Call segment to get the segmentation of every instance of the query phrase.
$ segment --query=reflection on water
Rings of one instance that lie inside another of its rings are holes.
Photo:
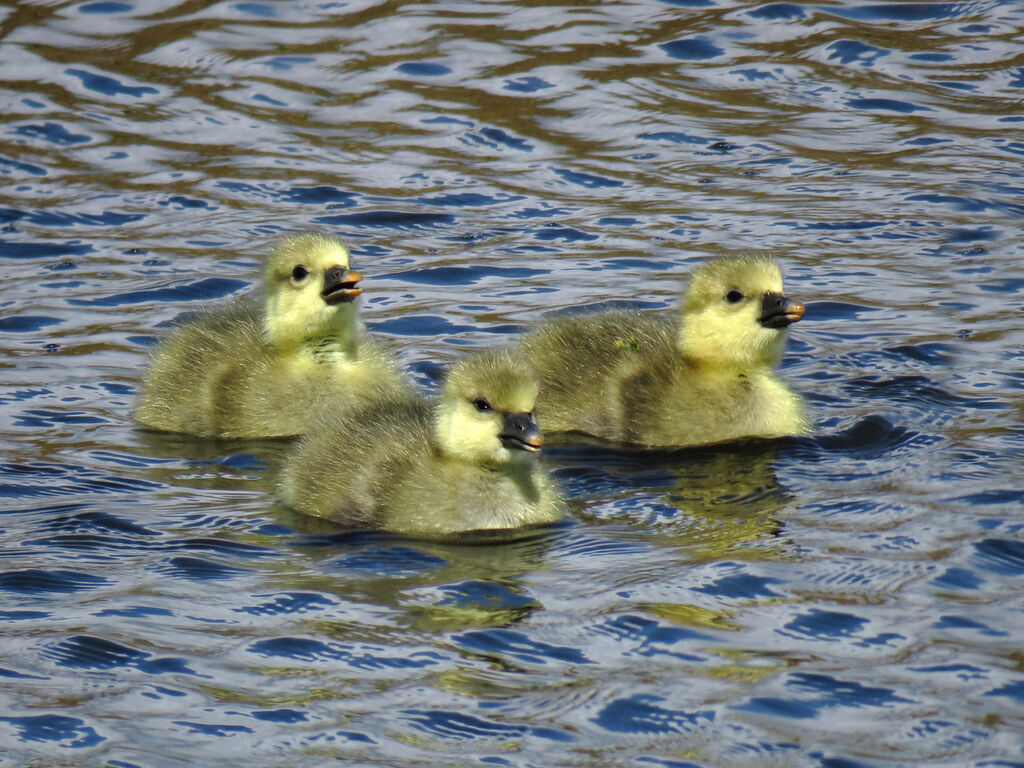
[[[98,1],[11,4],[0,10],[0,261],[5,269],[0,305],[0,492],[5,502],[0,538],[1,739],[11,764],[153,766],[236,762],[241,750],[260,765],[499,763],[505,765],[1021,765],[1021,537],[1022,181],[1024,65],[1019,43],[1024,16],[1017,2],[750,2],[746,0],[454,4]],[[554,446],[547,458],[570,499],[565,523],[506,541],[425,542],[338,531],[289,515],[272,494],[287,441],[207,442],[139,430],[129,419],[147,350],[175,317],[251,289],[273,238],[308,228],[343,236],[366,280],[361,315],[428,389],[463,349],[505,342],[552,311],[627,303],[655,311],[674,306],[689,271],[707,255],[753,251],[776,255],[808,314],[792,332],[783,373],[809,399],[818,433],[810,438],[649,455],[586,443]]]
[[[563,442],[547,449],[549,459],[563,465],[557,473],[564,486],[581,495],[601,494],[602,504],[579,511],[578,516],[593,523],[618,521],[638,530],[656,531],[660,542],[677,546],[693,561],[716,560],[725,557],[769,557],[779,555],[780,513],[794,499],[778,481],[773,468],[779,452],[779,441],[753,441],[696,449],[660,451],[617,450],[584,435],[554,436]]]

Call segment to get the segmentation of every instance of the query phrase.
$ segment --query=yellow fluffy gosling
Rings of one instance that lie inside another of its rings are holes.
[[[154,429],[218,438],[282,437],[302,434],[328,400],[346,408],[406,388],[397,366],[383,349],[365,337],[358,319],[356,303],[361,275],[349,268],[349,252],[339,239],[321,234],[303,234],[286,238],[271,254],[264,269],[264,303],[243,299],[187,322],[155,349],[135,414],[139,422]]]
[[[362,411],[328,409],[315,429],[302,439],[284,464],[279,493],[286,504],[300,512],[333,520],[348,528],[387,530],[425,537],[439,537],[463,531],[505,529],[556,521],[563,516],[563,501],[554,481],[537,460],[544,439],[533,417],[537,386],[536,377],[504,350],[474,354],[451,369],[435,404],[410,393],[376,401]]]
[[[650,313],[613,312],[562,318],[546,323],[523,339],[522,350],[541,378],[538,412],[548,431],[577,431],[607,440],[649,447],[673,447],[715,443],[747,437],[772,437],[806,434],[810,429],[802,400],[775,372],[783,351],[788,326],[803,317],[804,305],[783,295],[782,275],[776,262],[762,256],[710,260],[696,271],[684,299],[680,321],[673,323]]]

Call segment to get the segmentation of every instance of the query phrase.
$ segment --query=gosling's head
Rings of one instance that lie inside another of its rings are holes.
[[[343,344],[350,340],[357,324],[355,299],[363,290],[357,286],[363,276],[349,268],[349,251],[338,238],[321,234],[307,233],[288,237],[279,243],[266,263],[264,274],[266,297],[266,333],[272,344],[283,347],[317,343],[326,337],[338,337]]]
[[[436,434],[439,447],[443,453],[472,463],[492,466],[513,465],[527,461],[541,450],[543,437],[535,419],[534,409],[538,390],[537,378],[524,359],[513,356],[508,350],[495,350],[474,354],[451,368],[444,383],[436,417]]]
[[[804,304],[784,296],[781,271],[776,263],[768,257],[752,256],[716,259],[703,265],[694,274],[684,301],[680,345],[684,353],[709,365],[735,366],[776,365],[781,358],[787,327],[804,316]]]

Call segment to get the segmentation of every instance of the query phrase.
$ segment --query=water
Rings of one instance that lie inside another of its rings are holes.
[[[1024,12],[1015,1],[762,3],[719,0],[587,3],[97,2],[19,2],[0,11],[0,265],[2,516],[0,528],[0,765],[252,765],[765,766],[1024,766],[1022,407],[1024,207]],[[288,445],[270,441],[211,443],[139,431],[129,412],[154,336],[179,314],[248,290],[274,236],[308,228],[343,235],[367,279],[362,315],[426,387],[467,348],[505,342],[552,310],[625,301],[653,309],[672,307],[688,270],[711,254],[757,251],[777,255],[808,316],[794,328],[783,370],[814,408],[815,438],[646,456],[585,444],[553,448],[547,457],[571,501],[566,523],[511,542],[470,546],[321,531],[274,503],[274,474]]]

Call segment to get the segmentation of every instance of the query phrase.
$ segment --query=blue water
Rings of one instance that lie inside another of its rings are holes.
[[[116,768],[199,765],[750,766],[1024,766],[1024,133],[1024,12],[1017,2],[746,2],[742,0],[640,0],[595,4],[22,2],[0,10],[0,439],[0,765],[101,765]],[[813,407],[815,437],[645,455],[588,443],[553,446],[546,457],[571,502],[565,523],[506,542],[470,545],[336,532],[284,510],[272,493],[285,441],[208,442],[138,430],[130,414],[149,348],[176,317],[252,289],[267,246],[284,231],[320,229],[345,237],[366,280],[362,317],[427,389],[467,349],[505,342],[549,313],[621,305],[672,308],[692,266],[717,253],[769,252],[783,263],[788,293],[806,303],[806,319],[793,327],[783,372]]]

